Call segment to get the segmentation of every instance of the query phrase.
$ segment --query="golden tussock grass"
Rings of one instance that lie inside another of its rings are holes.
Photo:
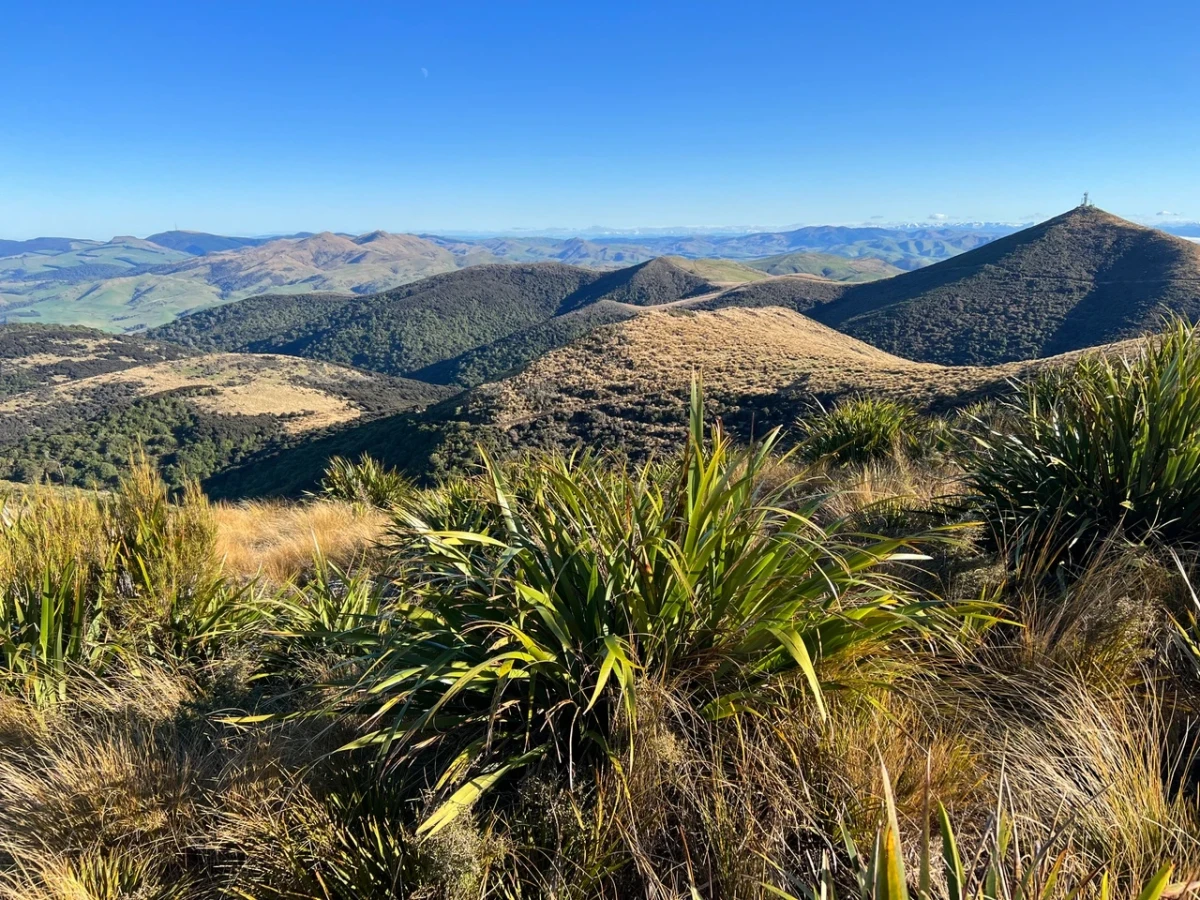
[[[956,468],[936,463],[917,463],[896,458],[832,471],[826,475],[830,486],[825,511],[834,518],[848,518],[858,515],[897,513],[914,510],[926,510],[962,491],[961,474]]]
[[[300,504],[272,501],[261,501],[236,504],[218,504],[213,508],[217,524],[217,556],[223,560],[225,574],[235,578],[261,577],[271,583],[282,583],[311,569],[317,549],[329,561],[343,568],[362,561],[383,533],[388,521],[386,514],[378,510],[336,501],[322,501]]]
[[[542,356],[518,375],[474,390],[470,401],[505,428],[553,413],[558,416],[590,409],[636,409],[639,405],[668,393],[686,396],[693,375],[700,373],[711,395],[746,398],[772,396],[794,401],[817,396],[875,395],[891,397],[919,407],[970,397],[1045,367],[1061,365],[1078,358],[1079,352],[1033,361],[991,366],[949,366],[911,361],[888,353],[786,308],[767,307],[695,311],[676,309],[647,312],[624,322],[599,328],[578,341]],[[1106,352],[1128,352],[1137,341],[1105,345]]]

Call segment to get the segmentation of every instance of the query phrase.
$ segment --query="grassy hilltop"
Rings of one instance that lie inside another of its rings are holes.
[[[874,282],[837,287],[775,281],[761,282],[712,301],[709,305],[785,305],[885,350],[911,359],[957,365],[1001,363],[1052,355],[1131,337],[1160,324],[1165,313],[1177,313],[1193,319],[1200,315],[1200,245],[1162,232],[1130,223],[1093,207],[1083,207],[928,267]]]

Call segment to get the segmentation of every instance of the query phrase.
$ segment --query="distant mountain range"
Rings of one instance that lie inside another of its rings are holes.
[[[770,273],[804,272],[838,280],[861,281],[915,269],[977,247],[995,238],[997,231],[954,228],[889,229],[816,226],[787,231],[750,234],[600,237],[496,237],[472,239],[427,235],[306,233],[277,238],[231,237],[183,231],[162,232],[143,239],[126,236],[103,242],[56,238],[0,242],[0,320],[87,325],[114,331],[131,331],[163,324],[190,312],[265,293],[342,292],[364,296],[459,268],[496,263],[556,262],[596,269],[617,269],[662,256],[749,262],[767,257],[784,257],[770,260]],[[857,261],[843,265],[829,256]]]
[[[70,241],[8,257],[34,278],[63,277],[73,270],[105,265],[136,273],[106,280],[192,277],[234,294],[282,281],[274,293],[209,306],[140,334],[112,334],[72,326],[0,325],[0,478],[52,478],[78,484],[112,483],[115,457],[143,440],[177,484],[189,472],[222,497],[291,492],[311,486],[331,453],[373,453],[419,477],[465,465],[481,444],[501,454],[537,447],[600,446],[650,454],[678,436],[690,372],[702,370],[713,410],[744,435],[789,422],[814,405],[854,392],[894,395],[922,405],[960,404],[1044,363],[1035,360],[1116,343],[1156,327],[1167,313],[1200,320],[1200,244],[1081,206],[1053,219],[910,271],[888,275],[892,265],[881,258],[793,250],[753,260],[662,255],[615,269],[612,244],[602,265],[500,261],[528,254],[588,251],[578,239],[473,244],[409,235],[306,235],[200,252],[208,241],[159,237],[173,247],[131,238],[112,244]],[[880,235],[832,231],[750,236],[756,247],[821,240],[880,242]],[[400,258],[408,273],[448,269],[381,292],[355,293],[349,282],[376,283],[397,277]],[[288,280],[304,275],[304,292]]]
[[[1163,225],[1159,226],[1160,229],[1169,233],[1179,236],[1194,239],[1200,239],[1200,223],[1181,223],[1179,224]]]
[[[384,373],[468,386],[497,377],[599,324],[629,318],[645,306],[682,305],[703,308],[782,306],[795,310],[904,358],[950,365],[990,365],[1051,355],[1128,337],[1155,326],[1164,310],[1200,317],[1200,245],[1123,220],[1093,207],[1081,208],[927,267],[886,277],[890,265],[878,259],[792,253],[750,262],[664,257],[609,272],[558,263],[475,266],[373,296],[265,296],[196,313],[150,333],[157,338],[206,350],[286,353],[359,366]]]

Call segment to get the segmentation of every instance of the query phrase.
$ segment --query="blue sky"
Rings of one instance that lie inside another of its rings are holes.
[[[302,230],[496,230],[514,228],[814,223],[928,219],[1028,221],[1074,206],[1085,189],[1110,212],[1147,219],[1162,211],[1200,220],[1200,3],[881,3],[353,3],[39,3],[9,0],[0,15],[0,237],[141,235],[174,227],[247,235]]]

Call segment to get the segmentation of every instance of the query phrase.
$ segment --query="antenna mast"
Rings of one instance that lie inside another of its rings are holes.
[[[1082,201],[1081,206],[1085,207],[1089,207],[1091,204],[1089,200],[1089,193],[1085,192],[1083,196],[1083,200]]]

